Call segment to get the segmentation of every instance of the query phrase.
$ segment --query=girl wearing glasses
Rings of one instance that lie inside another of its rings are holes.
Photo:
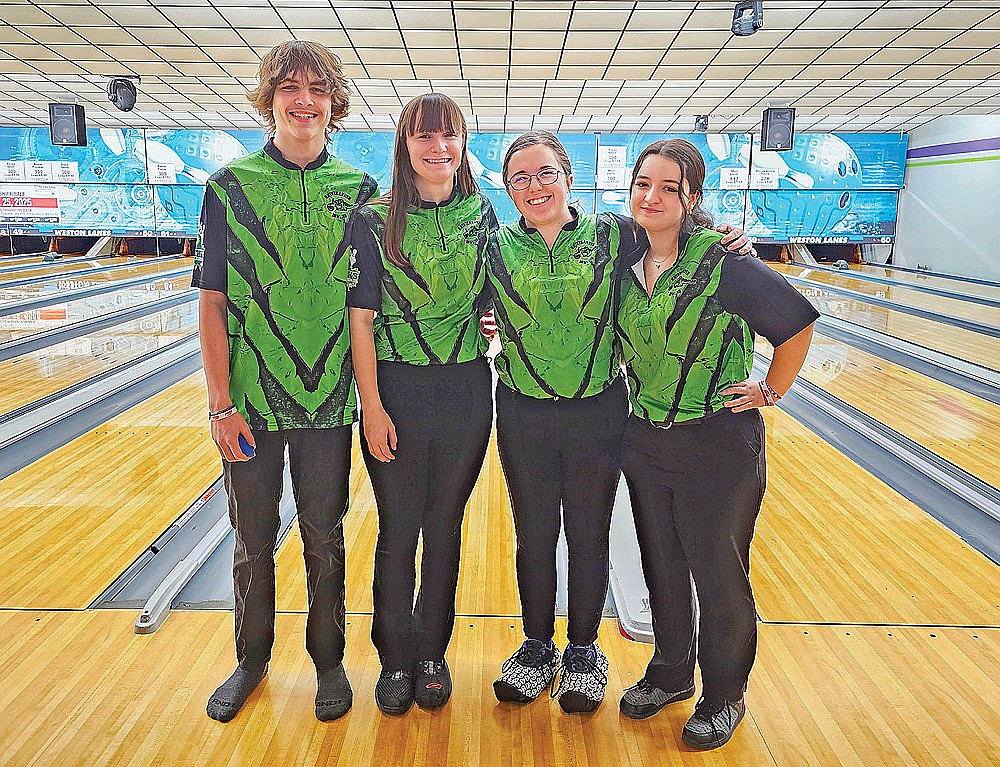
[[[621,698],[621,713],[635,719],[647,718],[672,702],[693,697],[696,655],[702,671],[702,696],[682,733],[684,742],[697,749],[717,748],[727,742],[744,716],[743,695],[756,651],[756,612],[749,579],[749,548],[765,487],[764,430],[759,408],[773,405],[790,387],[806,357],[817,312],[784,278],[754,258],[727,253],[701,204],[705,165],[696,147],[684,140],[664,140],[645,148],[634,167],[630,203],[634,221],[648,233],[648,249],[631,255],[619,272],[617,333],[620,338],[630,386],[631,407],[622,456],[652,609],[655,649],[644,677]],[[750,381],[755,333],[765,335],[776,350],[764,381]]]
[[[493,417],[490,372],[484,354],[488,345],[477,328],[485,296],[485,252],[498,227],[490,202],[480,194],[469,167],[466,150],[467,127],[458,105],[443,94],[426,94],[407,103],[398,121],[391,192],[376,203],[357,209],[348,226],[354,284],[348,296],[353,363],[362,406],[362,452],[373,485],[379,524],[374,567],[372,637],[383,667],[374,692],[378,707],[387,714],[404,714],[414,701],[425,709],[439,708],[450,698],[452,682],[444,656],[453,630],[464,510],[483,464]],[[416,547],[422,534],[421,586],[414,603]]]
[[[609,663],[596,641],[608,586],[610,517],[620,473],[620,449],[628,411],[626,389],[620,371],[620,351],[613,329],[613,275],[620,260],[645,248],[645,236],[626,219],[609,213],[589,215],[568,204],[573,173],[566,150],[552,133],[534,130],[517,138],[506,153],[502,176],[522,219],[498,233],[499,251],[490,251],[489,270],[502,349],[495,361],[499,381],[496,393],[498,447],[512,506],[517,538],[516,569],[526,640],[505,664],[493,688],[500,701],[525,703],[535,699],[562,669],[556,695],[564,712],[593,712],[603,700]],[[556,548],[561,522],[565,530],[569,556],[568,595],[568,645],[562,655],[553,642],[556,586]],[[750,247],[742,231],[733,231],[724,239],[735,247]]]

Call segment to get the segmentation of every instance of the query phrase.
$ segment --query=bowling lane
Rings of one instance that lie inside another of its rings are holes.
[[[0,608],[82,609],[92,602],[219,474],[219,456],[209,436],[205,413],[206,392],[201,370],[21,470],[0,481],[0,519],[5,533],[0,541]]]
[[[136,262],[109,272],[73,277],[62,278],[55,276],[52,280],[26,285],[7,288],[0,287],[0,308],[13,304],[54,294],[58,292],[104,285],[113,290],[117,281],[143,276],[154,277],[163,273],[176,270],[185,266],[190,267],[192,263],[190,259],[177,258],[153,263]],[[184,281],[178,277],[178,282]]]
[[[862,300],[834,293],[818,284],[814,287],[796,286],[823,315],[830,316],[964,360],[971,362],[995,371],[1000,371],[1000,340],[983,334],[871,304]]]
[[[128,255],[118,257],[107,257],[99,259],[76,259],[55,261],[49,263],[29,264],[15,270],[7,271],[6,269],[0,270],[0,289],[5,282],[30,278],[47,274],[56,275],[93,268],[100,268],[124,265],[130,263]],[[134,264],[135,258],[131,257]]]
[[[891,267],[871,264],[862,265],[858,264],[852,264],[851,269],[860,273],[880,277],[884,277],[912,285],[923,285],[939,289],[952,291],[995,300],[1000,300],[1000,287],[988,285],[935,275],[928,272],[914,272],[895,269]]]
[[[198,323],[197,305],[192,302],[59,343],[0,363],[0,417],[41,398],[130,362],[144,355],[197,332]]]
[[[34,253],[32,254],[24,254],[0,256],[0,268],[6,268],[10,266],[16,267],[27,264],[38,263],[43,263],[47,253]]]
[[[520,615],[520,607],[514,571],[514,544],[512,519],[495,442],[492,438],[483,468],[467,507],[463,528],[463,553],[456,602],[457,613],[461,615]],[[347,554],[347,611],[368,613],[372,612],[372,579],[374,552],[377,535],[377,514],[371,485],[362,460],[356,432],[351,475],[351,507],[345,522]],[[277,557],[277,604],[279,610],[305,611],[307,607],[301,541],[296,524],[283,543]]]
[[[190,292],[190,277],[184,274],[163,279],[152,277],[148,283],[113,290],[109,288],[107,292],[54,304],[49,306],[0,316],[0,344],[29,337],[54,329],[144,304],[182,292]]]
[[[774,268],[786,275],[806,280],[817,285],[825,285],[852,290],[866,295],[941,314],[947,317],[960,318],[992,326],[1000,330],[1000,309],[957,299],[925,293],[905,287],[885,285],[852,277],[849,272],[834,273],[797,266],[781,264],[771,264]]]
[[[820,332],[815,334],[812,346],[800,376],[995,487],[1000,487],[1000,463],[994,439],[1000,432],[1000,407],[940,382],[825,336]],[[769,358],[774,350],[764,339],[758,339],[757,350]]]
[[[1000,621],[1000,579],[995,565],[905,497],[862,468],[779,408],[769,408],[763,413],[767,426],[768,486],[761,515],[757,521],[751,577],[759,615],[763,621],[940,625],[998,625]]]
[[[919,508],[781,410],[772,409],[764,414],[768,424],[768,491],[757,527],[752,582],[763,621],[988,625],[1000,623],[1000,581],[996,577],[996,566]],[[457,606],[460,615],[520,615],[514,575],[514,539],[508,499],[494,446],[467,510]],[[344,526],[347,543],[347,605],[350,612],[370,612],[372,565],[377,526],[373,494],[356,451],[351,481],[351,510]],[[300,538],[294,528],[278,552],[277,602],[279,610],[302,612],[306,605]]]

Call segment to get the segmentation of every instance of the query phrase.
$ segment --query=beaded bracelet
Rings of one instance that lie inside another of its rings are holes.
[[[239,411],[235,405],[230,405],[230,406],[222,410],[214,412],[209,411],[208,416],[209,421],[212,422],[222,420],[235,414]]]

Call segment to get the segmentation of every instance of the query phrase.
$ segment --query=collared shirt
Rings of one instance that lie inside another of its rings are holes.
[[[466,362],[482,356],[489,345],[479,331],[479,319],[489,300],[485,287],[485,263],[488,249],[494,246],[498,224],[490,201],[481,194],[462,196],[455,190],[450,198],[440,203],[422,202],[420,208],[408,210],[401,250],[413,266],[399,267],[384,255],[383,244],[387,207],[381,204],[365,205],[352,216],[346,237],[352,249],[352,272],[356,278],[348,297],[349,306],[377,311],[373,326],[377,359],[419,365],[434,365]]]
[[[499,251],[492,255],[489,264],[495,312],[502,348],[495,362],[500,381],[513,390],[534,398],[587,397],[603,392],[620,374],[620,354],[613,328],[613,276],[621,260],[646,241],[644,233],[629,220],[608,212],[590,216],[573,210],[574,218],[562,228],[550,249],[539,231],[528,226],[523,218],[516,224],[502,228],[498,236]]]
[[[632,413],[654,423],[680,423],[706,418],[723,409],[726,398],[719,392],[750,377],[755,333],[763,335],[776,347],[810,325],[819,315],[810,303],[779,274],[755,258],[727,252],[720,243],[721,233],[697,227],[686,240],[680,242],[677,262],[657,276],[651,295],[647,292],[641,252],[619,272],[617,333],[621,343],[628,378]]]
[[[253,429],[336,428],[354,421],[356,415],[346,304],[349,263],[342,237],[349,213],[378,192],[374,179],[325,152],[304,168],[287,161],[270,140],[263,149],[230,163],[208,179],[192,283],[196,287],[223,292],[227,297],[231,398]]]

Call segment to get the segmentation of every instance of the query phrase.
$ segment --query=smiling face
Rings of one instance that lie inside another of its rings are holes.
[[[275,133],[280,141],[304,144],[324,144],[326,139],[326,130],[331,118],[332,106],[332,97],[329,84],[311,72],[293,72],[275,88],[272,104],[272,109],[275,125]]]
[[[449,181],[453,178],[462,161],[465,141],[463,135],[451,129],[418,131],[406,137],[406,145],[411,165],[416,176],[416,183],[419,190],[424,185],[439,185]]]
[[[679,231],[687,214],[687,209],[696,205],[698,194],[691,195],[686,180],[682,180],[681,168],[676,161],[659,154],[649,154],[643,161],[635,175],[631,190],[630,204],[631,214],[636,223],[648,232]]]
[[[507,190],[516,207],[528,224],[537,229],[558,224],[560,226],[573,219],[568,207],[568,198],[572,179],[561,166],[555,151],[550,147],[543,144],[533,144],[518,150],[510,156],[506,169]],[[553,184],[543,185],[539,180],[537,174],[546,170],[558,172],[558,176]],[[510,180],[531,175],[530,183],[527,188],[518,190],[511,187]]]

